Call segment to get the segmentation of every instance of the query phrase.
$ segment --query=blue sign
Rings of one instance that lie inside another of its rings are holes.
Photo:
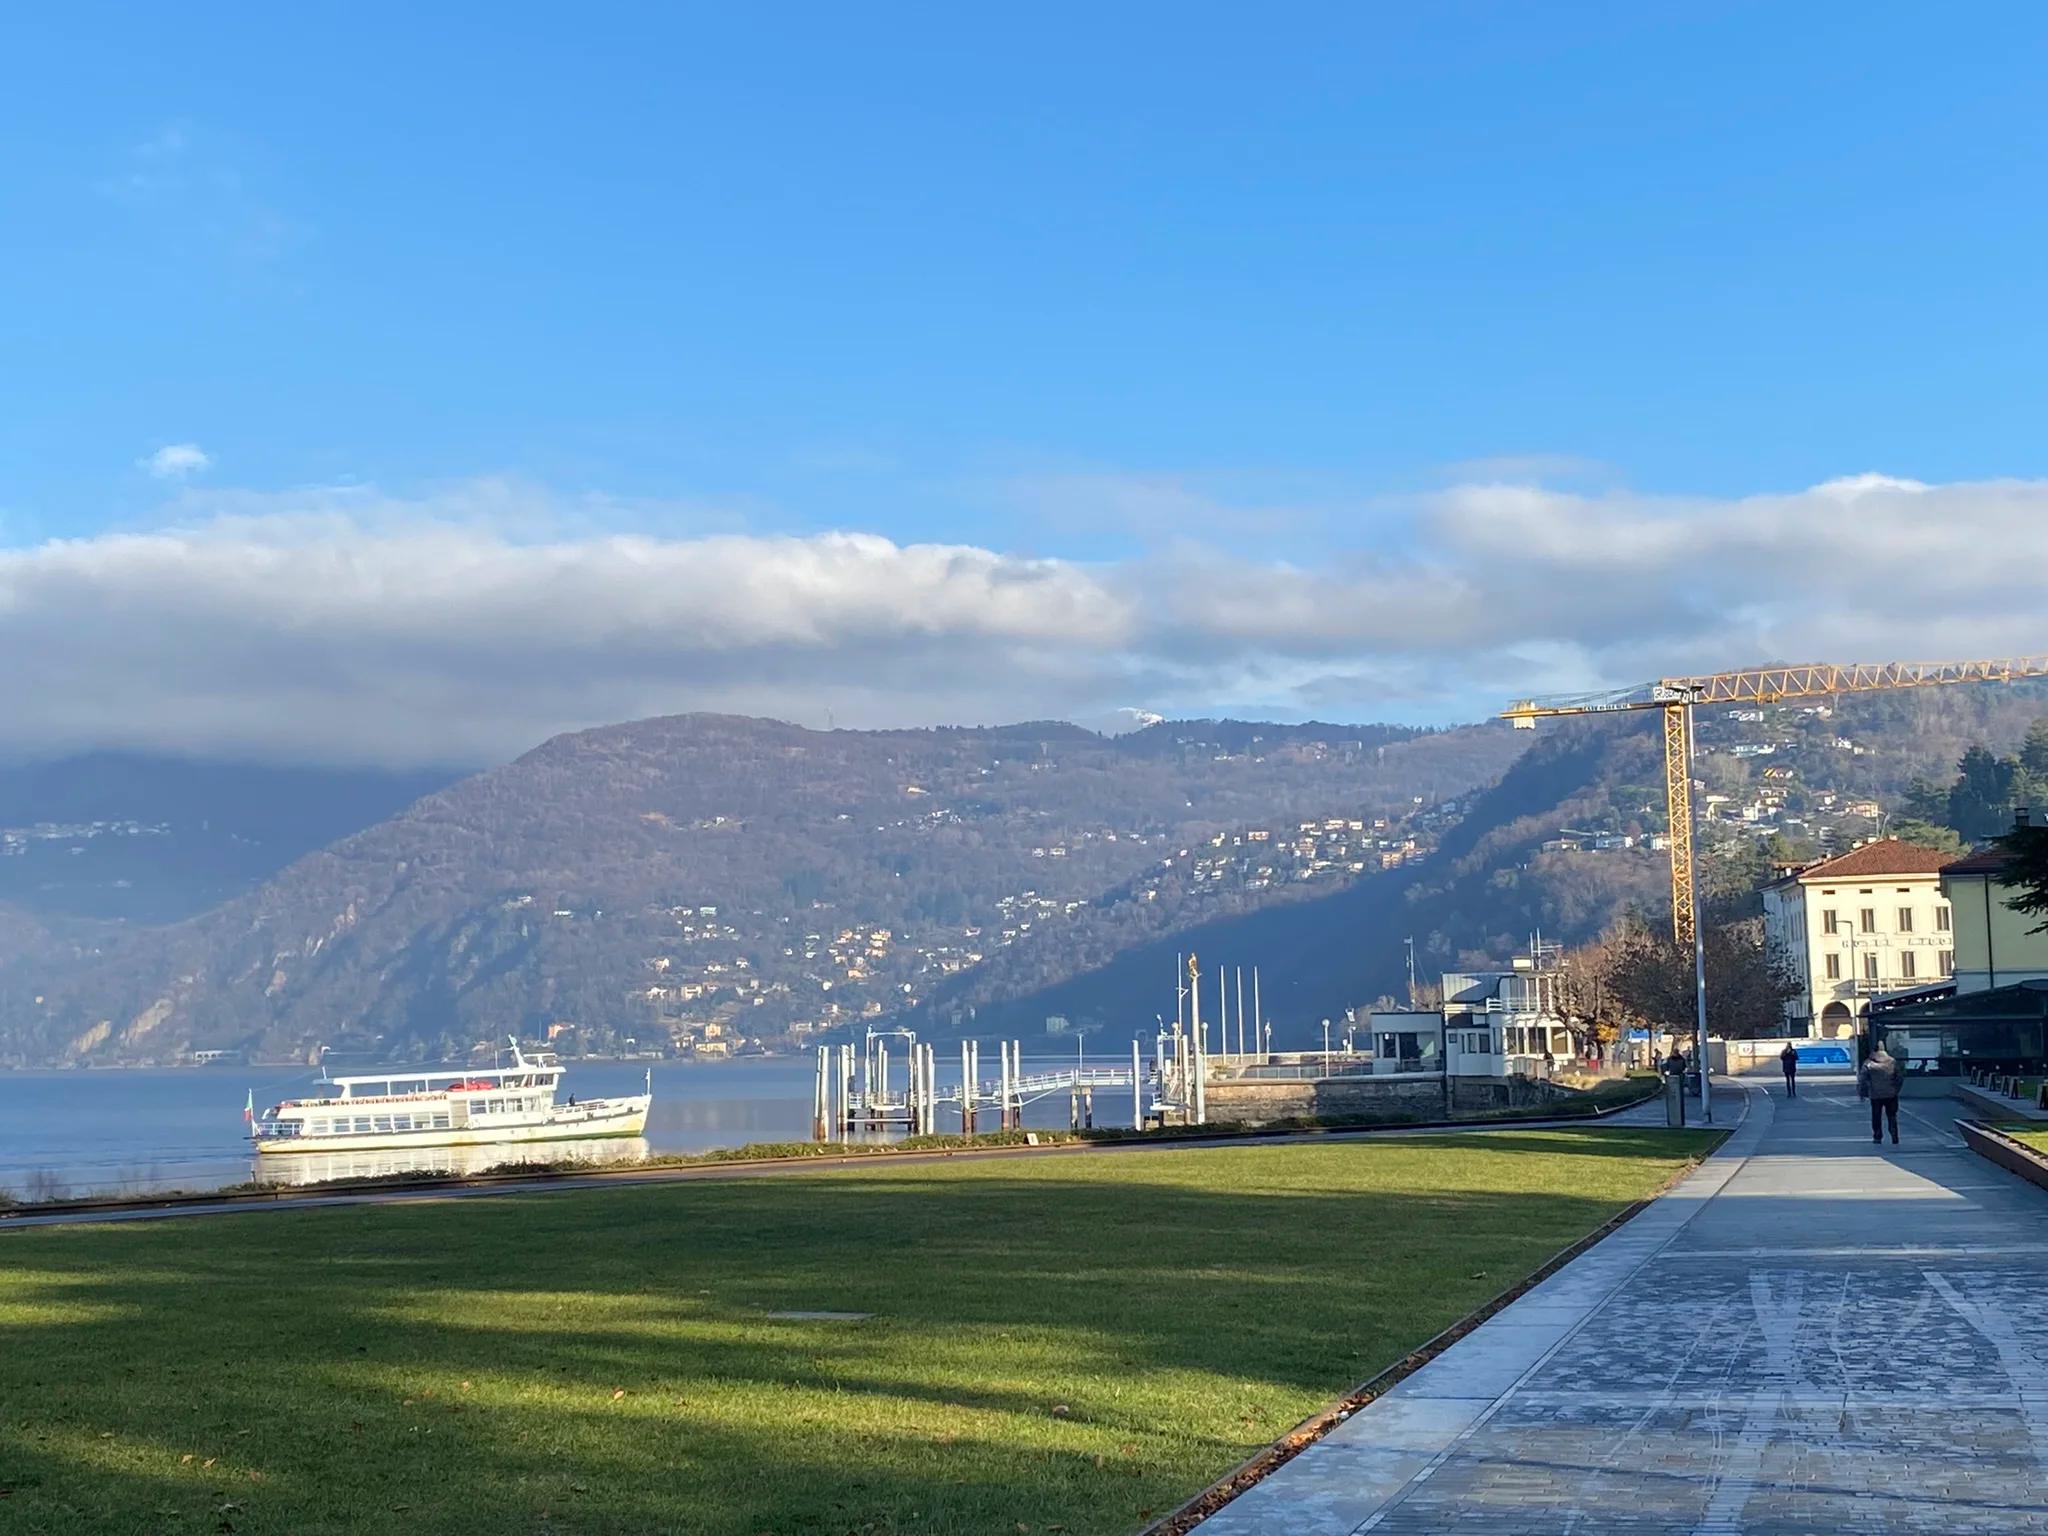
[[[1854,1065],[1848,1046],[1837,1044],[1820,1045],[1795,1045],[1795,1050],[1799,1066],[1840,1066],[1845,1067]]]

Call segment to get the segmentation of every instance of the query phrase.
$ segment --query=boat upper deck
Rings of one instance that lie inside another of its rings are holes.
[[[438,1071],[413,1071],[337,1076],[327,1080],[339,1099],[400,1098],[468,1091],[496,1091],[508,1088],[553,1088],[564,1072],[553,1052],[544,1051],[528,1057],[514,1042],[511,1048],[514,1063],[508,1067],[450,1069]]]

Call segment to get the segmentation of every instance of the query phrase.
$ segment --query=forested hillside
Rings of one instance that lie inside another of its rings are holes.
[[[682,1047],[716,1051],[894,1014],[1034,933],[1059,931],[1072,958],[1115,948],[1123,920],[1098,904],[1153,872],[1147,905],[1167,927],[1343,884],[1384,863],[1423,857],[1462,795],[1495,778],[1523,743],[1497,725],[1434,733],[1398,728],[1169,723],[1117,739],[1054,723],[987,730],[821,732],[737,717],[687,716],[577,733],[418,801],[396,817],[298,861],[254,893],[178,925],[45,929],[25,918],[0,964],[0,1039],[12,1060],[176,1060],[195,1045],[299,1056],[321,1043],[371,1055],[444,1056],[511,1031],[558,1034],[565,1048]],[[1214,839],[1256,835],[1260,857],[1218,870]]]
[[[1319,1019],[1405,991],[1405,938],[1414,937],[1419,974],[1506,961],[1536,933],[1568,945],[1596,937],[1630,907],[1659,912],[1666,901],[1662,768],[1654,716],[1624,716],[1552,727],[1531,737],[1496,724],[1433,732],[1381,727],[1171,721],[1116,739],[1057,723],[974,730],[822,732],[738,717],[682,716],[565,735],[505,766],[453,784],[290,864],[249,892],[172,923],[92,921],[56,904],[0,906],[0,1063],[178,1061],[200,1046],[300,1058],[322,1044],[370,1058],[448,1057],[510,1031],[554,1038],[565,1051],[762,1049],[897,1018],[938,1032],[1041,1033],[1050,1018],[1122,1038],[1173,1006],[1173,956],[1196,948],[1210,966],[1255,966],[1284,1042],[1316,1039]],[[2010,811],[1978,802],[2035,791],[2027,728],[2048,709],[2048,689],[1976,687],[1702,714],[1697,772],[1705,878],[1740,897],[1778,860],[1806,857],[1950,808],[1996,822]]]
[[[1418,975],[1426,983],[1443,970],[1505,965],[1536,936],[1570,946],[1596,939],[1632,909],[1669,921],[1661,735],[1653,713],[1555,724],[1493,790],[1479,796],[1434,856],[1287,909],[1263,911],[1160,934],[1059,985],[1034,986],[1035,947],[1021,947],[933,996],[931,1022],[1001,1034],[1038,1032],[1048,1016],[1112,1034],[1172,1012],[1176,956],[1197,951],[1212,977],[1218,967],[1257,967],[1277,1043],[1306,1047],[1320,1042],[1320,1019],[1406,993],[1406,938],[1414,937]],[[1702,894],[1723,911],[1741,910],[1777,861],[1817,857],[1948,806],[1952,778],[1958,816],[2003,826],[2013,798],[2040,793],[2023,744],[2048,708],[2048,685],[2022,684],[1871,695],[1751,711],[1700,712],[1698,777]],[[2048,750],[2046,729],[2032,736],[2036,756]]]
[[[307,853],[383,821],[417,799],[460,778],[454,771],[300,767],[207,762],[139,754],[97,753],[0,768],[0,900],[38,918],[88,917],[162,924],[195,915],[243,893]]]

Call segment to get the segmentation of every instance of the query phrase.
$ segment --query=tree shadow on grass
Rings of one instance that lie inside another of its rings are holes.
[[[1725,1127],[1708,1128],[1622,1127],[1596,1124],[1570,1125],[1541,1130],[1502,1129],[1412,1138],[1448,1148],[1477,1140],[1494,1150],[1633,1160],[1701,1155],[1729,1130]]]
[[[836,1173],[741,1184],[693,1184],[15,1234],[0,1247],[0,1481],[17,1485],[0,1506],[31,1530],[148,1529],[219,1495],[236,1530],[381,1531],[409,1523],[435,1531],[976,1532],[1061,1522],[1072,1532],[1127,1530],[1196,1488],[1327,1398],[1390,1362],[1602,1221],[1647,1181],[1571,1132],[1488,1138],[1546,1176],[1542,1189],[1453,1189],[1429,1172],[1469,1138],[1411,1141],[1402,1182],[1364,1187],[1365,1162],[1324,1147],[1182,1154],[1183,1162],[1108,1159]],[[872,1313],[859,1323],[776,1321],[765,1314],[789,1308]],[[46,1297],[70,1305],[57,1322],[9,1321]]]

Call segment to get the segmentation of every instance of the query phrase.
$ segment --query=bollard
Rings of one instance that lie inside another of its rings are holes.
[[[1674,1128],[1683,1128],[1686,1124],[1685,1091],[1685,1074],[1667,1073],[1665,1077],[1665,1104],[1667,1115],[1667,1126]]]

